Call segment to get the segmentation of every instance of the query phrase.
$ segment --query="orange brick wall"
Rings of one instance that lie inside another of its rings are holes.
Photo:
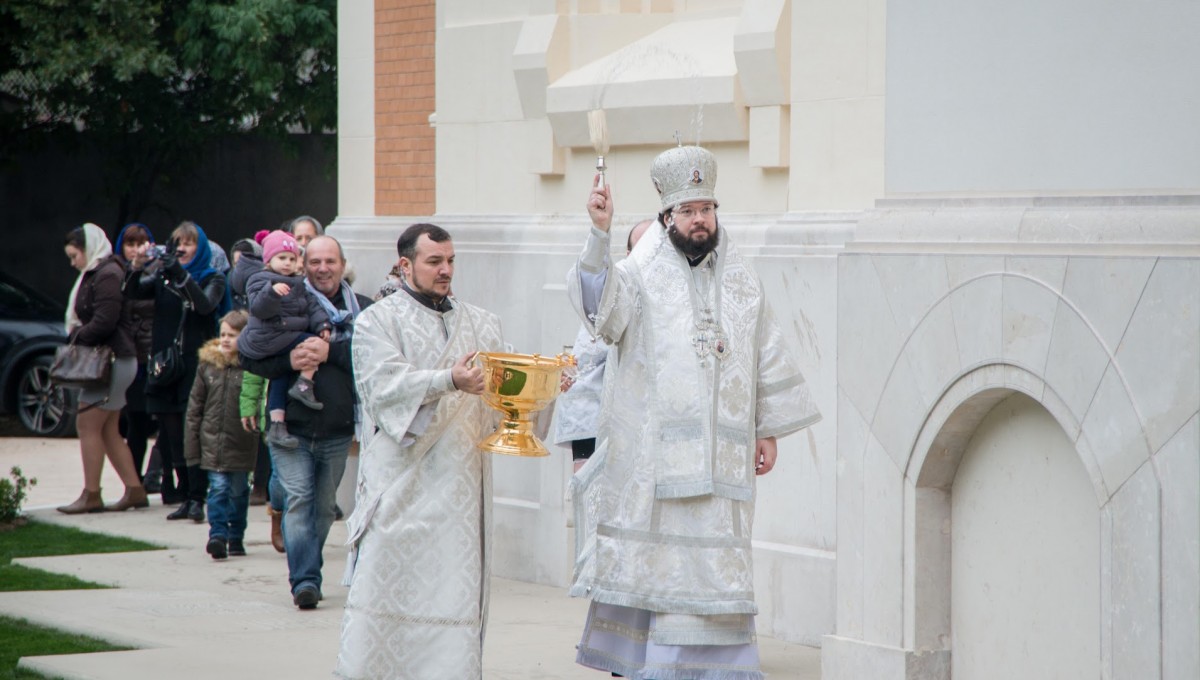
[[[432,215],[435,211],[435,134],[427,119],[435,109],[435,0],[375,0],[375,129],[376,133],[375,166],[376,185],[375,206],[376,215]]]

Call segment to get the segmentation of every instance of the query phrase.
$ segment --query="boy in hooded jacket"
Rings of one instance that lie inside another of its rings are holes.
[[[208,341],[199,351],[199,364],[189,397],[185,426],[184,455],[189,465],[198,465],[207,472],[209,483],[207,502],[210,530],[206,550],[216,560],[245,555],[244,540],[248,512],[249,474],[254,468],[258,446],[258,436],[243,429],[239,408],[244,370],[239,365],[237,339],[249,320],[244,310],[234,310],[221,319],[219,337]]]

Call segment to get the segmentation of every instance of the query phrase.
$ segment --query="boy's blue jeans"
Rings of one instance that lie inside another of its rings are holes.
[[[249,486],[249,472],[230,472],[208,471],[209,485],[207,500],[208,518],[210,526],[209,538],[243,541],[247,523]]]

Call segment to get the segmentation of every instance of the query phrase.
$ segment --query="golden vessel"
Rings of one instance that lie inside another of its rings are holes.
[[[563,368],[575,365],[575,358],[567,353],[550,358],[535,354],[479,353],[477,358],[484,372],[485,387],[482,396],[487,404],[502,413],[502,420],[494,433],[478,444],[479,448],[489,452],[528,457],[548,456],[549,452],[533,433],[532,415],[549,405],[560,392],[560,381]]]

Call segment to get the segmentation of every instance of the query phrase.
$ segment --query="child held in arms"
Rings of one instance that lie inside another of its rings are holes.
[[[238,339],[238,350],[249,359],[260,360],[288,353],[306,339],[316,336],[328,341],[332,326],[328,316],[301,274],[300,247],[290,234],[276,229],[262,241],[264,269],[250,276],[246,288],[251,318],[245,330]],[[299,441],[288,433],[285,422],[286,407],[288,396],[309,409],[322,410],[323,404],[315,398],[314,378],[316,369],[301,372],[289,389],[289,380],[272,380],[268,389],[267,411],[270,422],[266,439],[269,445],[291,448],[299,445]]]

